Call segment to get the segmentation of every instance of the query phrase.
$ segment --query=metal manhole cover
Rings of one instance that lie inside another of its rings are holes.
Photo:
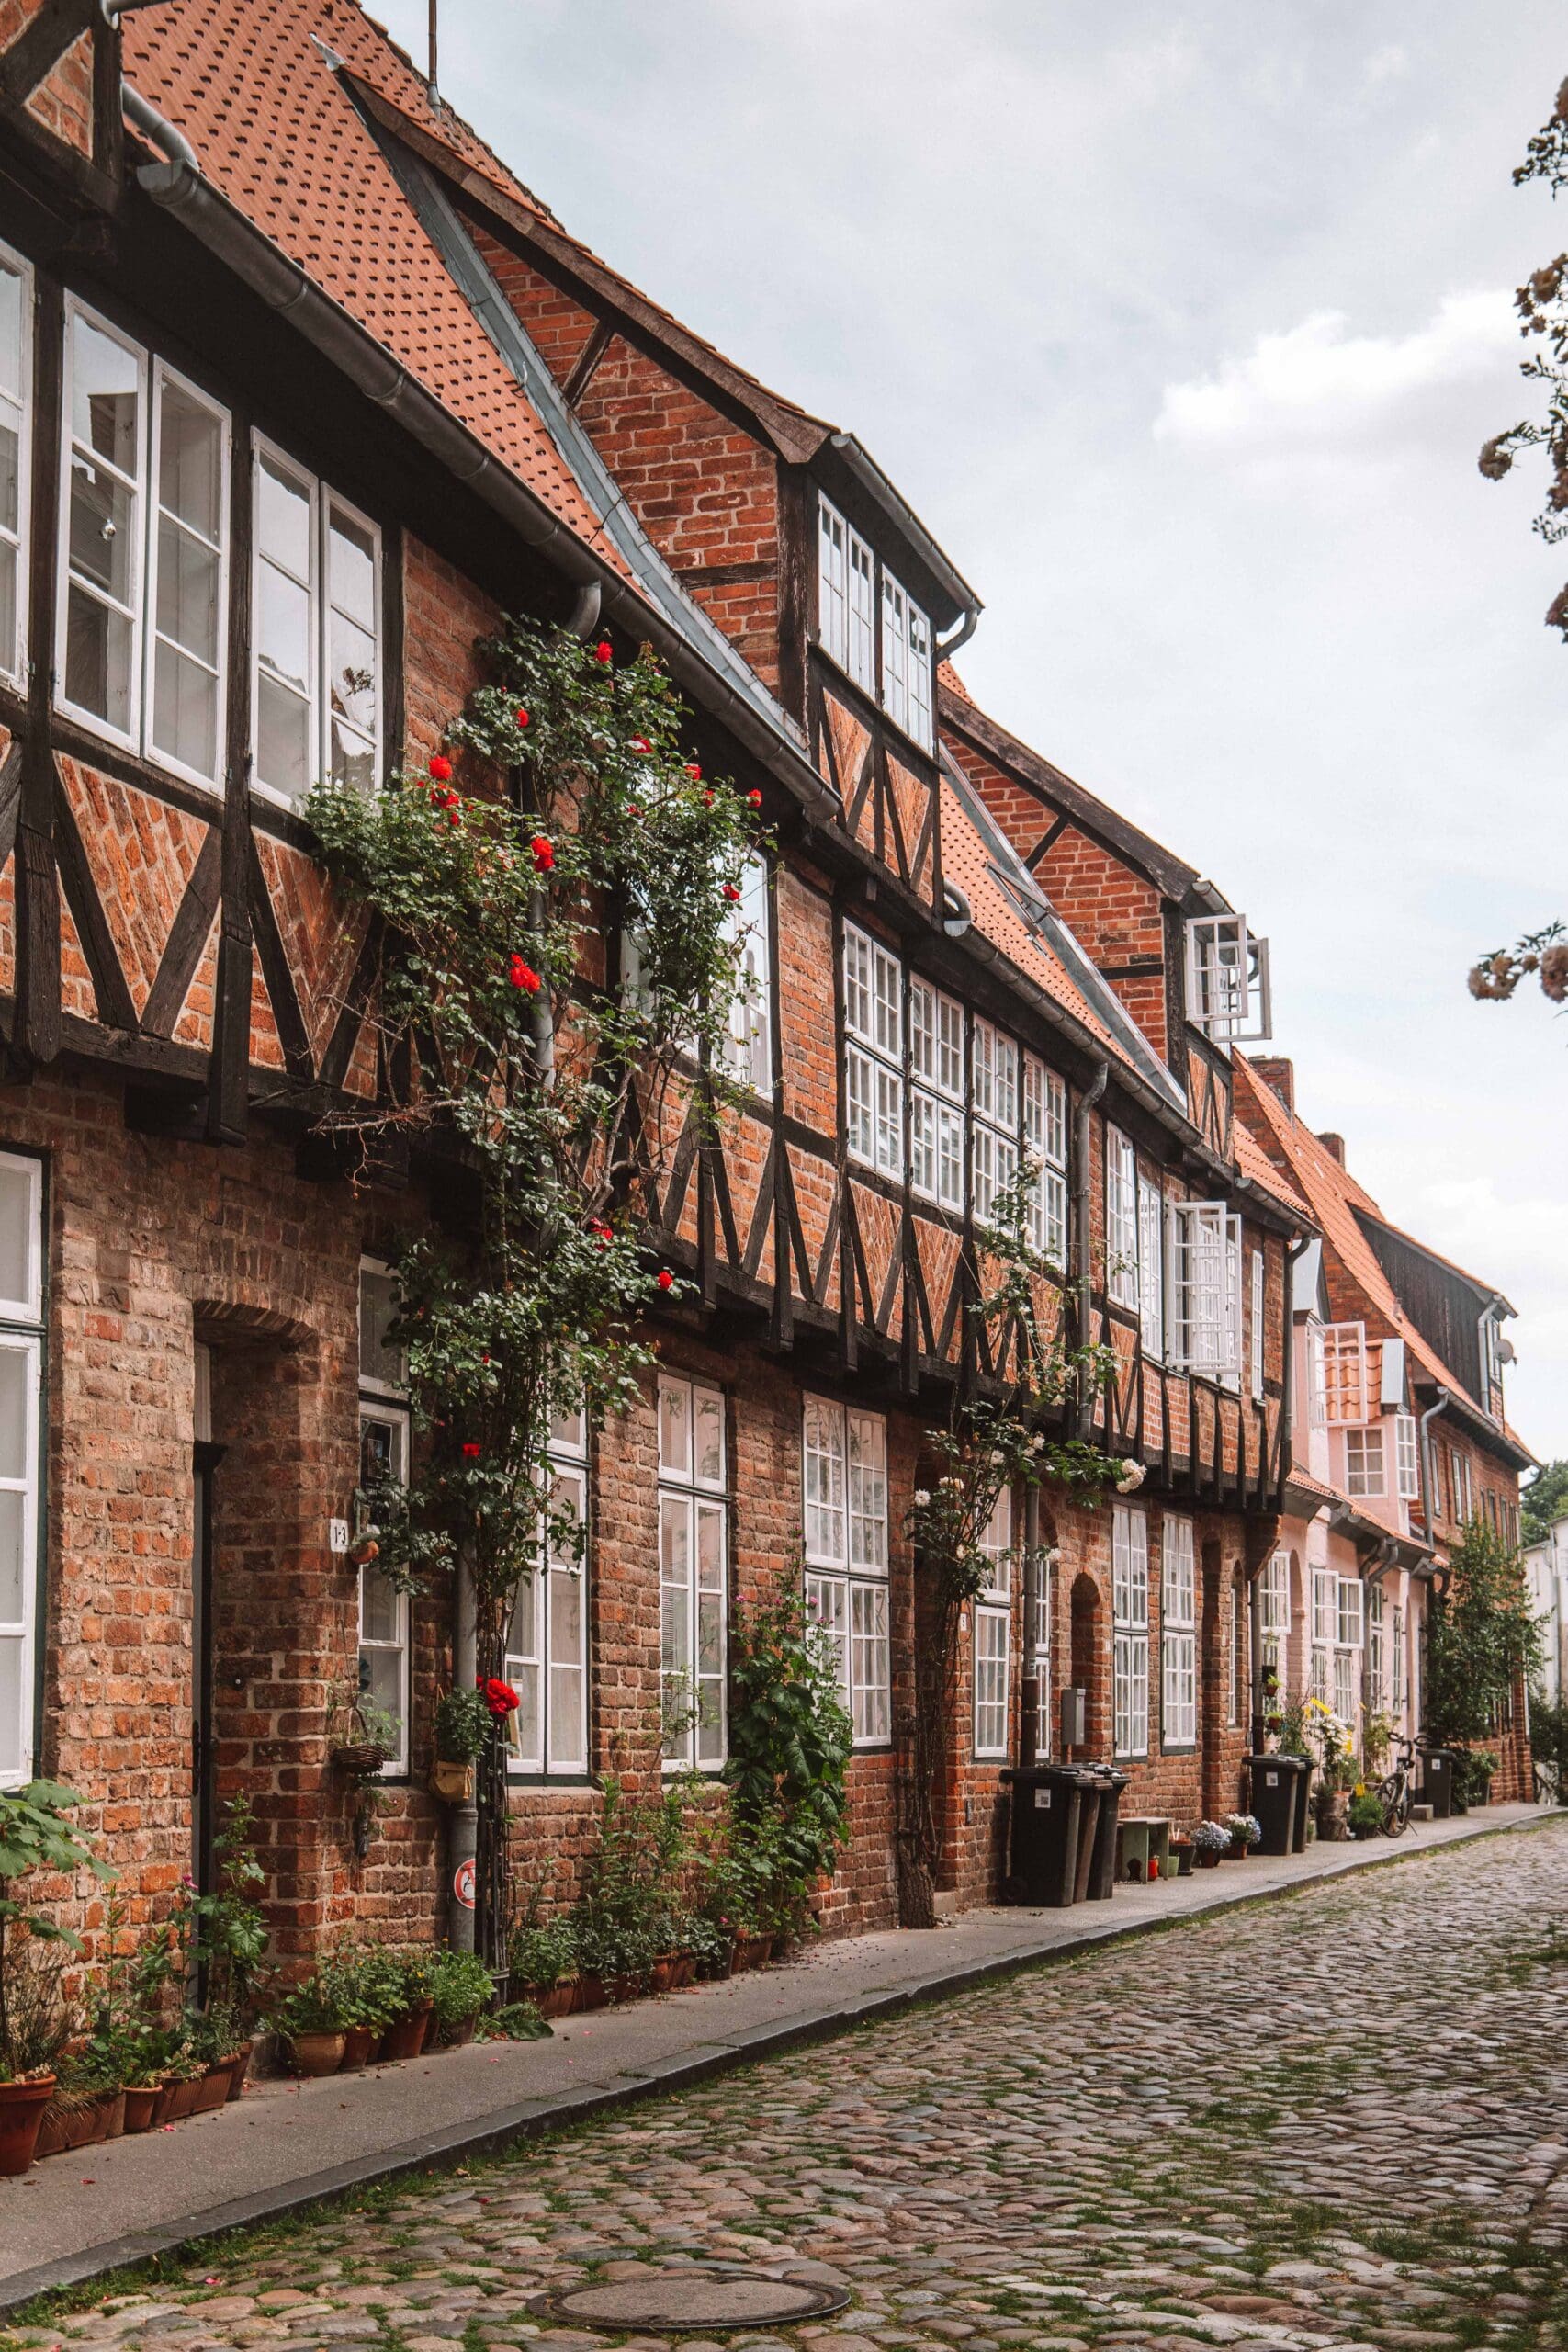
[[[587,2284],[531,2299],[531,2308],[545,2315],[613,2332],[640,2329],[678,2334],[699,2330],[743,2330],[765,2324],[790,2325],[841,2311],[850,2301],[847,2292],[823,2285],[759,2273],[715,2273],[693,2266]]]

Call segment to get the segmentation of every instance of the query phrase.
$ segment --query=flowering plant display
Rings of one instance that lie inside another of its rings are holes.
[[[1261,1825],[1256,1816],[1246,1813],[1227,1815],[1224,1826],[1231,1842],[1245,1849],[1249,1849],[1260,1843],[1262,1835]]]
[[[513,1688],[498,1677],[488,1677],[479,1685],[488,1712],[494,1720],[502,1721],[508,1714],[516,1711],[520,1703],[519,1695]]]
[[[1303,1724],[1305,1738],[1315,1750],[1323,1786],[1330,1790],[1352,1789],[1359,1775],[1353,1731],[1346,1721],[1316,1696],[1310,1694],[1303,1703]]]
[[[1232,1842],[1231,1830],[1224,1824],[1210,1819],[1198,1822],[1192,1832],[1192,1843],[1201,1851],[1220,1853],[1227,1849]]]

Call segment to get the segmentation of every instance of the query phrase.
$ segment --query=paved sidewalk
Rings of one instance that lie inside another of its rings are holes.
[[[547,2043],[480,2045],[353,2078],[252,2086],[240,2105],[165,2131],[51,2159],[18,2181],[0,2181],[0,2308],[223,2228],[256,2222],[345,2188],[546,2130],[849,2028],[924,1999],[1179,1919],[1291,1892],[1448,1845],[1566,1816],[1517,1804],[1416,1828],[1398,1844],[1317,1845],[1290,1860],[1251,1860],[1151,1887],[1120,1886],[1112,1902],[1058,1911],[973,1911],[928,1934],[891,1931],[816,1947],[790,1965],[563,2022]]]

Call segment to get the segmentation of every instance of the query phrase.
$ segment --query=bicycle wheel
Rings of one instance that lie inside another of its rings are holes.
[[[1382,1830],[1384,1837],[1394,1838],[1400,1836],[1407,1826],[1409,1817],[1409,1799],[1407,1787],[1402,1774],[1396,1772],[1387,1776],[1380,1782],[1376,1793],[1382,1813]]]

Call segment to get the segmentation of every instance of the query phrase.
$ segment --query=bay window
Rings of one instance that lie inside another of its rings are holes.
[[[830,1636],[856,1746],[886,1742],[890,1732],[889,1531],[886,1421],[882,1417],[808,1396],[803,1408],[803,1511],[806,1569],[805,1592],[808,1618]]]
[[[1113,1691],[1114,1747],[1118,1756],[1142,1757],[1147,1754],[1149,1647],[1147,1519],[1144,1508],[1118,1502],[1112,1509]]]
[[[963,1005],[919,978],[911,979],[909,994],[910,1066],[911,1069],[909,1180],[913,1190],[949,1209],[961,1213],[964,1203],[964,1012]]]
[[[33,273],[22,257],[0,244],[0,675],[20,689],[25,684],[27,665],[27,601],[29,539],[28,522],[31,462]]]
[[[826,499],[820,499],[818,547],[818,636],[823,648],[847,674],[869,695],[875,692],[875,655],[874,628],[874,559],[870,548]]]
[[[1162,1744],[1168,1747],[1189,1747],[1196,1745],[1196,1648],[1197,1645],[1196,1572],[1193,1524],[1190,1520],[1167,1513],[1162,1532],[1161,1635],[1162,1659]]]
[[[933,748],[932,718],[931,633],[927,616],[885,567],[882,575],[882,706],[891,719],[927,752]]]
[[[981,1222],[988,1219],[997,1196],[1014,1183],[1018,1173],[1019,1052],[1014,1041],[978,1016],[973,1025],[971,1056],[973,1115],[971,1144],[973,1214]]]
[[[1067,1254],[1067,1114],[1066,1084],[1058,1075],[1027,1054],[1023,1057],[1023,1135],[1025,1149],[1035,1169],[1029,1201],[1028,1238],[1036,1252],[1059,1271],[1066,1268]]]
[[[299,803],[318,780],[366,791],[376,784],[380,736],[380,536],[375,526],[307,470],[258,436],[254,458],[253,732],[254,775],[259,789],[286,803]]]
[[[58,632],[62,654],[58,698],[69,716],[197,782],[215,785],[220,775],[226,676],[230,427],[226,412],[134,342],[69,298],[66,307]]]
[[[588,1768],[587,1690],[588,1687],[588,1435],[585,1414],[580,1410],[553,1417],[548,1452],[549,1500],[538,1566],[519,1579],[509,1620],[503,1675],[518,1693],[519,1705],[508,1719],[508,1769],[517,1773],[582,1776]]]
[[[1010,1489],[1003,1488],[979,1541],[987,1564],[987,1582],[976,1597],[974,1608],[974,1752],[977,1758],[1004,1757],[1008,1751],[1011,1613],[1013,1498]]]
[[[895,1178],[904,1173],[903,1104],[902,975],[898,960],[877,942],[853,927],[846,925],[843,942],[846,1142],[850,1155]]]
[[[1187,1007],[1189,1019],[1214,1043],[1262,1040],[1272,1034],[1268,943],[1252,936],[1244,917],[1224,915],[1193,918],[1187,924]]]
[[[665,1717],[663,1756],[668,1766],[716,1770],[725,1761],[727,1735],[728,1521],[724,1396],[716,1387],[671,1374],[661,1374],[658,1384],[659,1472],[658,1492],[662,1683]]]
[[[1108,1295],[1113,1301],[1135,1308],[1139,1303],[1139,1281],[1136,1157],[1131,1141],[1109,1125],[1105,1130],[1106,1167],[1105,1172],[1106,1277]]]
[[[42,1259],[42,1164],[20,1154],[0,1153],[0,1788],[24,1785],[34,1774],[34,1702],[39,1535],[40,1394],[43,1340]]]

